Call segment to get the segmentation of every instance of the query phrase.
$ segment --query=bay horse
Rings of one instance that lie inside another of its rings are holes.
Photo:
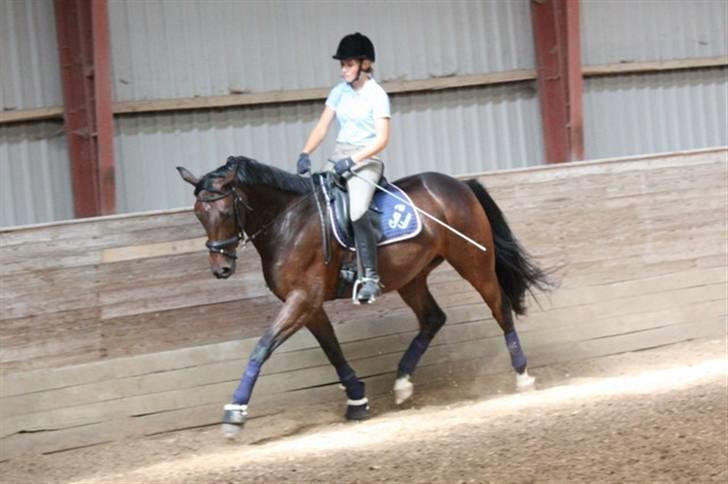
[[[244,424],[252,391],[263,364],[280,345],[301,328],[309,329],[334,367],[347,395],[346,419],[361,420],[370,416],[364,385],[345,359],[323,303],[336,298],[340,264],[347,250],[334,243],[330,264],[325,263],[318,211],[310,178],[292,174],[245,157],[229,157],[226,164],[198,179],[182,166],[177,168],[182,178],[195,187],[194,212],[206,231],[210,268],[215,277],[225,279],[235,273],[237,247],[247,234],[261,257],[263,274],[268,287],[283,303],[282,309],[254,347],[243,375],[230,403],[224,406],[223,429],[228,437],[234,436]],[[447,318],[428,289],[427,276],[445,260],[478,291],[502,330],[519,388],[531,386],[534,380],[527,372],[527,361],[514,326],[513,314],[525,314],[525,292],[531,288],[547,289],[550,283],[545,272],[539,268],[516,240],[499,208],[483,186],[475,180],[461,181],[441,173],[429,172],[400,179],[394,183],[409,195],[414,205],[483,245],[485,252],[425,217],[422,230],[415,238],[378,248],[381,281],[385,291],[396,291],[417,316],[419,331],[399,362],[394,388],[395,402],[400,405],[414,393],[410,379],[421,357]]]

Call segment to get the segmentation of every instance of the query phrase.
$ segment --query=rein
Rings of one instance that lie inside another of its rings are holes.
[[[217,197],[201,200],[205,202],[217,201],[233,195],[233,207],[236,226],[235,230],[236,235],[227,239],[216,241],[207,240],[205,244],[210,253],[217,253],[232,259],[237,260],[238,258],[233,249],[233,252],[226,251],[226,248],[243,241],[243,249],[252,241],[269,227],[279,218],[297,206],[311,196],[314,193],[309,193],[298,200],[276,215],[253,234],[244,239],[243,225],[240,219],[240,211],[238,207],[238,203],[242,204],[248,212],[252,212],[253,208],[237,192],[234,188],[224,193],[211,191],[210,193],[219,193]]]

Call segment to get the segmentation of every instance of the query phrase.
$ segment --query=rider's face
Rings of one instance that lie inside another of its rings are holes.
[[[341,69],[341,76],[344,81],[350,83],[354,82],[357,77],[360,61],[355,59],[345,59],[340,61]]]

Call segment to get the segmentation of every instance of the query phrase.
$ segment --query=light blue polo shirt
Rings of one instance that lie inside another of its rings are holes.
[[[372,143],[376,136],[375,119],[391,117],[389,97],[379,84],[373,79],[369,79],[359,91],[355,91],[348,83],[342,82],[332,89],[326,101],[326,105],[335,111],[339,131],[335,142],[357,146],[366,146]]]

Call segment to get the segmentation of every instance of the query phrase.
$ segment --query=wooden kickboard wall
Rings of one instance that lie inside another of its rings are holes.
[[[132,435],[151,434],[216,423],[241,374],[254,343],[281,306],[262,281],[257,253],[251,247],[242,253],[236,276],[225,282],[214,279],[209,272],[202,229],[188,209],[170,212],[101,218],[0,231],[0,461],[25,452],[54,452]],[[519,240],[545,267],[557,267],[558,290],[530,302],[529,314],[516,323],[532,369],[549,364],[642,349],[697,338],[725,337],[728,311],[727,148],[641,158],[581,163],[478,175],[502,209]],[[449,317],[414,377],[419,389],[446,381],[454,370],[480,374],[509,372],[510,366],[501,331],[474,290],[446,264],[429,277],[432,292]],[[326,304],[349,362],[367,383],[370,397],[390,391],[398,359],[418,329],[414,316],[397,295],[388,294],[372,306],[353,306],[346,300]],[[284,344],[265,365],[250,408],[252,417],[280,412],[294,397],[298,403],[332,401],[332,411],[340,411],[344,401],[333,371],[312,336],[303,331]]]

